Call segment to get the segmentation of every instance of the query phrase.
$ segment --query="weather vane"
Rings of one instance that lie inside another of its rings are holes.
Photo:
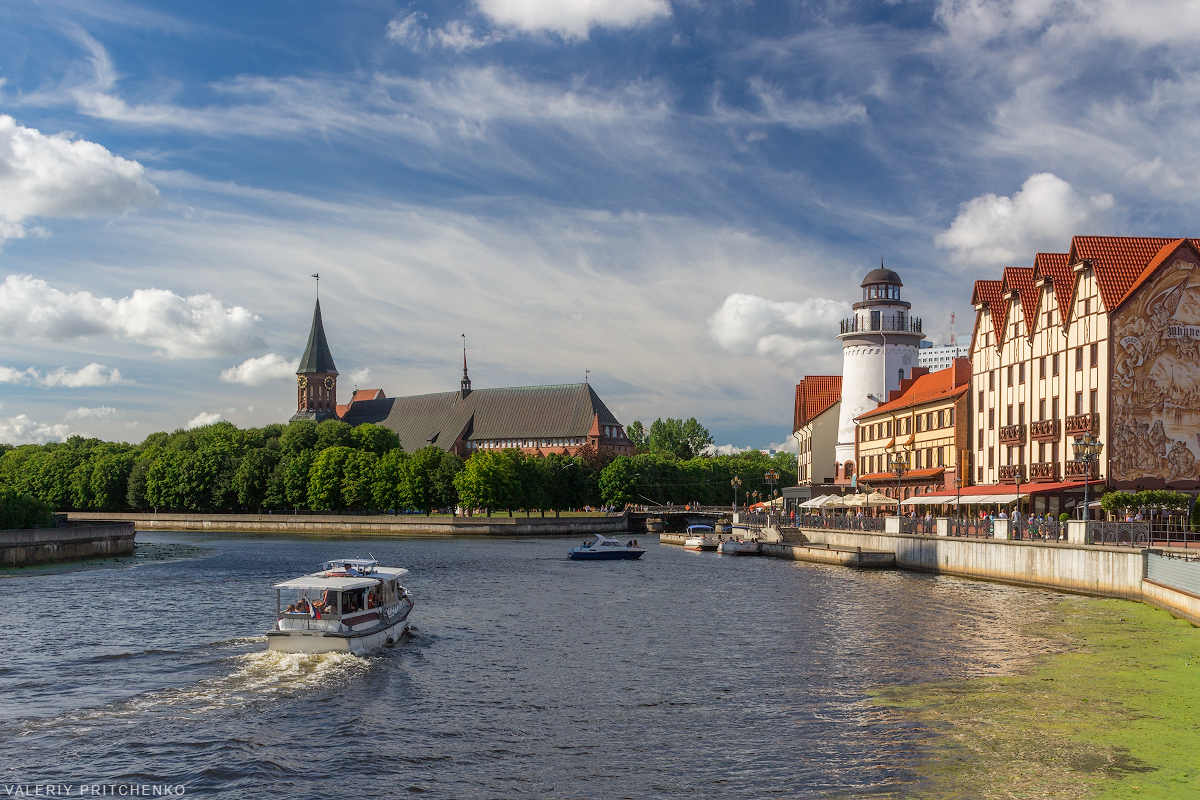
[[[314,273],[310,276],[316,280],[317,292],[317,296],[319,300],[319,282],[320,278],[319,273]]]

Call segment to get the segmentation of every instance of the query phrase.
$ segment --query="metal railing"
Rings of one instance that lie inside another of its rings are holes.
[[[1010,522],[1010,532],[1013,539],[1035,541],[1065,541],[1067,532],[1065,523],[1050,519],[1024,519]]]
[[[877,517],[846,515],[823,516],[815,515],[802,515],[797,522],[798,526],[804,528],[853,531],[883,531],[885,526],[884,517]]]
[[[1104,521],[1088,521],[1086,542],[1099,545],[1140,547],[1193,547],[1200,546],[1200,531],[1191,530],[1190,526],[1185,518],[1170,518],[1163,520],[1136,521],[1132,522]]]
[[[991,538],[993,534],[992,520],[987,518],[969,517],[949,519],[949,535],[960,537]]]
[[[922,333],[922,322],[921,318],[903,314],[873,315],[867,316],[846,318],[841,321],[840,328],[840,334],[863,332],[899,332]]]

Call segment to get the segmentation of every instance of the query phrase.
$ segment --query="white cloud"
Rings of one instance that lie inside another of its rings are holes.
[[[1146,47],[1170,43],[1192,43],[1200,33],[1200,6],[1186,0],[943,0],[936,12],[936,16],[953,38],[965,43],[984,43],[1002,39],[1040,37],[1059,42],[1074,39],[1090,43],[1100,39],[1128,41]]]
[[[791,360],[816,354],[825,355],[837,346],[836,334],[838,321],[850,312],[850,303],[823,298],[809,298],[799,302],[770,300],[755,295],[736,293],[728,295],[721,306],[708,320],[710,335],[725,349],[733,353],[758,355],[778,359]]]
[[[95,419],[102,420],[115,418],[121,414],[116,408],[107,406],[101,406],[97,407],[79,407],[66,413],[65,418],[69,420],[74,419]]]
[[[222,371],[220,379],[226,382],[240,383],[250,386],[256,386],[271,380],[287,378],[294,378],[299,365],[299,358],[288,360],[283,356],[273,353],[248,359],[241,364]]]
[[[587,39],[591,27],[620,28],[633,27],[657,18],[671,15],[671,7],[667,0],[476,0],[479,9],[496,24],[530,32],[548,31],[560,34],[565,38]]]
[[[351,384],[354,385],[360,384],[366,382],[370,377],[370,368],[365,368],[356,369],[350,372],[348,377]]]
[[[749,80],[750,91],[759,99],[760,110],[755,112],[729,108],[721,103],[719,96],[713,100],[712,117],[714,121],[736,124],[780,124],[796,130],[806,130],[824,128],[849,123],[864,123],[868,118],[866,107],[860,102],[836,98],[830,102],[816,102],[802,98],[789,100],[780,89],[759,78]]]
[[[184,427],[185,430],[191,430],[200,427],[217,423],[224,419],[223,415],[219,412],[214,413],[204,412],[200,412],[199,414],[187,422]]]
[[[117,369],[110,369],[101,364],[92,363],[74,372],[65,367],[61,367],[46,373],[40,373],[36,368],[30,367],[24,370],[18,370],[10,367],[0,366],[0,383],[34,384],[47,387],[82,388],[108,386],[127,383]]]
[[[504,32],[496,31],[479,33],[468,23],[458,20],[451,21],[439,29],[428,29],[421,24],[426,15],[420,12],[413,12],[389,21],[386,36],[391,40],[415,50],[419,50],[435,44],[461,52],[475,49],[502,41],[507,38]]]
[[[984,194],[963,204],[950,227],[935,237],[936,246],[952,251],[952,259],[959,264],[976,266],[1030,265],[1035,253],[1041,251],[1061,252],[1067,245],[1072,235],[1094,233],[1102,228],[1114,204],[1112,195],[1103,194],[1085,198],[1065,181],[1050,173],[1031,175],[1012,197]]]
[[[710,455],[737,455],[743,453],[748,452],[753,448],[739,446],[731,444],[725,444],[723,445],[711,445],[704,450],[705,454]]]
[[[156,348],[157,352],[170,358],[199,357],[238,353],[263,347],[261,319],[241,306],[226,307],[209,293],[183,297],[167,290],[139,288],[129,297],[117,299],[95,296],[86,291],[64,292],[28,275],[9,275],[0,287],[0,337],[22,339],[44,339],[58,342],[93,336],[104,335]]]
[[[70,434],[70,427],[65,424],[44,424],[33,421],[26,414],[20,414],[14,417],[0,418],[0,442],[16,445],[25,444],[42,444],[52,441],[64,441]]]
[[[35,129],[18,125],[12,116],[0,114],[0,242],[7,238],[21,238],[30,233],[44,235],[44,231],[26,229],[24,222],[31,217],[73,218],[92,215],[117,213],[156,202],[158,195],[157,189],[145,179],[143,165],[114,155],[100,145],[89,141],[75,140],[64,134],[47,136]]]

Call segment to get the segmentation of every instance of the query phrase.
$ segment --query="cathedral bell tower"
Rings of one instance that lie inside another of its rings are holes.
[[[319,299],[316,303],[312,325],[307,345],[297,370],[297,411],[290,421],[309,419],[318,421],[337,418],[336,403],[336,386],[338,373],[331,354],[323,327]]]

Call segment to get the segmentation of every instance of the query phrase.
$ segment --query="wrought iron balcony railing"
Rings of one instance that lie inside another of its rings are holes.
[[[1056,419],[1049,419],[1033,422],[1030,426],[1030,434],[1032,439],[1036,441],[1049,441],[1059,439],[1061,430],[1060,421]]]
[[[922,322],[921,318],[903,314],[884,314],[878,315],[872,314],[867,316],[847,318],[842,320],[840,334],[863,332],[897,332],[922,333]]]
[[[1065,423],[1066,433],[1069,437],[1089,433],[1099,434],[1099,414],[1094,412],[1070,416],[1066,418]]]
[[[999,443],[1002,445],[1020,445],[1025,443],[1025,424],[1015,424],[1011,425],[1002,426],[999,431]]]
[[[1065,474],[1067,478],[1082,479],[1086,477],[1089,480],[1096,480],[1099,476],[1099,462],[1088,463],[1072,460],[1068,460],[1065,464]]]

